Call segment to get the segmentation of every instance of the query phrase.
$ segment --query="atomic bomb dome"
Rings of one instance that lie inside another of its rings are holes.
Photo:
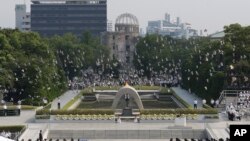
[[[138,19],[136,18],[137,17],[129,13],[123,13],[125,14],[121,14],[121,15],[117,17],[116,22],[116,24],[131,25],[139,25]]]
[[[117,17],[115,25],[115,31],[118,31],[116,32],[122,31],[128,33],[135,33],[139,34],[139,23],[137,18],[135,18],[137,17],[133,15],[128,13],[124,13]]]

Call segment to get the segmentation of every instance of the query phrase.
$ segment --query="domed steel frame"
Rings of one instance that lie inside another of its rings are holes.
[[[119,15],[116,20],[116,24],[129,25],[139,25],[139,23],[137,17],[129,13],[125,13],[120,15]]]

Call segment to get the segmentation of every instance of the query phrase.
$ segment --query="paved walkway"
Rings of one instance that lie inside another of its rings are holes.
[[[197,106],[198,108],[202,108],[202,99],[193,94],[191,94],[186,90],[183,89],[179,87],[172,87],[172,90],[180,97],[192,106],[194,105],[194,100],[196,99],[198,102]]]
[[[30,139],[33,141],[36,141],[39,137],[39,133],[41,129],[43,133],[44,138],[45,137],[44,135],[47,129],[48,129],[47,124],[40,124],[32,123],[34,124],[29,124],[27,127],[27,128],[24,133],[20,136],[19,140],[25,139],[24,140],[26,141]]]
[[[70,90],[64,93],[64,94],[59,97],[60,101],[60,105],[62,109],[71,99],[72,99],[80,93],[80,90]],[[51,108],[52,110],[56,110],[58,107],[57,108],[58,98],[57,98],[53,100]]]

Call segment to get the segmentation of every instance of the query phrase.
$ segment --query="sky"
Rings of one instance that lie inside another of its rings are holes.
[[[130,13],[134,15],[138,18],[141,28],[145,30],[148,21],[153,20],[159,20],[164,19],[165,12],[171,14],[171,21],[175,21],[176,17],[180,17],[183,23],[190,23],[192,27],[197,30],[203,30],[207,29],[208,33],[212,33],[223,30],[224,25],[228,25],[234,23],[239,23],[244,26],[250,25],[250,15],[249,17],[250,9],[250,0],[108,0],[108,20],[111,20],[115,25],[115,20],[120,14],[125,13]],[[0,28],[15,28],[15,4],[22,4],[26,1],[27,6],[27,10],[30,11],[30,0],[4,0],[0,0]]]

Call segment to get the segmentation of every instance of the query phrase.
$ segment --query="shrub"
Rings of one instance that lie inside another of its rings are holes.
[[[80,92],[81,95],[90,94],[94,94],[92,87],[88,88],[86,88]]]
[[[149,115],[156,114],[156,115],[163,114],[175,114],[179,115],[184,114],[218,114],[218,113],[217,109],[149,109],[145,110],[140,110],[140,113],[145,115]]]
[[[74,110],[53,110],[52,109],[51,114],[49,110],[38,110],[36,113],[36,115],[51,115],[49,114],[54,115],[99,115],[99,114],[103,115],[107,114],[105,115],[113,115],[114,113],[114,111],[113,110],[105,109],[76,109]]]
[[[36,115],[50,115],[50,110],[48,109],[40,109],[42,110],[37,110],[36,113]]]
[[[36,115],[35,118],[38,119],[50,119],[50,115]]]
[[[25,126],[21,125],[17,125],[15,126],[0,126],[0,132],[4,131],[15,132],[19,132],[25,129]]]

